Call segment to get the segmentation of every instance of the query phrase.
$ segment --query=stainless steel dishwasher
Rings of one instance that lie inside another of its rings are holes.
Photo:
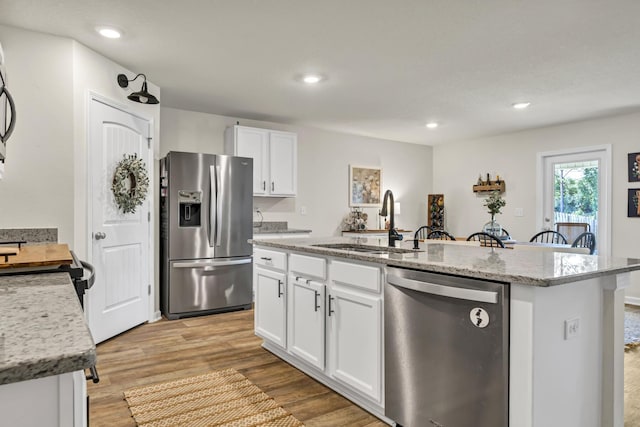
[[[504,283],[417,271],[403,268],[387,267],[384,293],[385,315],[385,415],[402,427],[508,427],[509,317],[509,286]]]

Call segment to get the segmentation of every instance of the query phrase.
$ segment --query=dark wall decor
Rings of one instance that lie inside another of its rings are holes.
[[[628,153],[628,182],[640,182],[640,153]]]
[[[635,189],[628,189],[628,217],[640,217],[640,187]]]

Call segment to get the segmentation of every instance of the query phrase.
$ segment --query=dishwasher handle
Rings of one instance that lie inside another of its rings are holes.
[[[410,279],[394,275],[387,275],[387,282],[392,285],[412,290],[419,292],[459,299],[481,302],[496,304],[498,303],[498,292],[480,290],[449,286],[433,283]]]

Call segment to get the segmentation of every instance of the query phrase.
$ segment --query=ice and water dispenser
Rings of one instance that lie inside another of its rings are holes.
[[[179,210],[179,227],[199,227],[201,224],[201,209],[202,191],[187,191],[181,190],[178,192]]]

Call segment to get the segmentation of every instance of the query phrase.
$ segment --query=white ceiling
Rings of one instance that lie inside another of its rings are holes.
[[[203,0],[0,0],[0,23],[73,38],[135,72],[142,72],[162,89],[162,106],[245,118],[302,125],[399,141],[433,144],[640,110],[640,0],[559,0]],[[100,24],[115,25],[125,33],[120,40],[102,39],[93,29]],[[306,72],[323,73],[329,79],[313,88],[299,83],[295,77]],[[532,102],[530,109],[516,112],[510,104],[524,100]],[[424,124],[431,119],[442,123],[437,130],[426,129]]]

